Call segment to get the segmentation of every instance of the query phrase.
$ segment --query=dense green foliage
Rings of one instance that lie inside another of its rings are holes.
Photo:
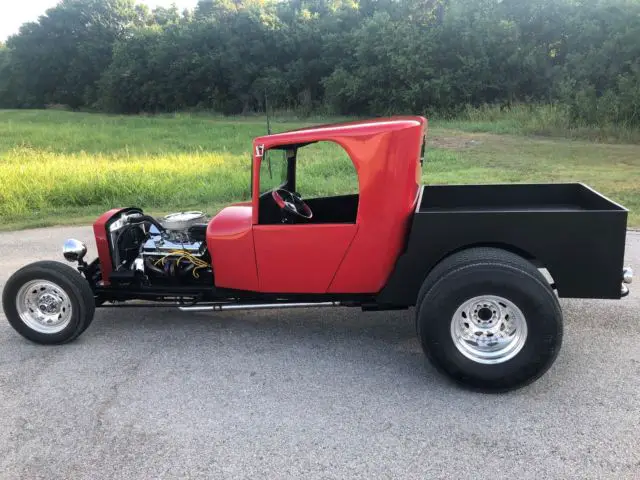
[[[350,114],[420,113],[458,114],[469,105],[497,104],[507,108],[514,103],[551,103],[560,105],[569,121],[587,125],[609,124],[640,125],[640,2],[631,0],[202,0],[192,12],[159,8],[151,11],[131,0],[64,0],[34,23],[26,24],[0,48],[0,106],[23,108],[57,104],[125,113],[162,112],[199,108],[229,113],[263,110],[265,92],[274,108],[299,111]]]

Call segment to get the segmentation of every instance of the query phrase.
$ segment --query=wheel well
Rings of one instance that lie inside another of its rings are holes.
[[[535,268],[539,270],[548,269],[552,271],[541,271],[547,282],[555,289],[555,279],[552,265],[546,264],[542,258],[534,256],[531,252],[508,243],[494,242],[477,242],[446,244],[446,237],[437,242],[437,253],[429,250],[430,246],[415,245],[401,257],[382,291],[376,297],[379,303],[389,305],[416,305],[416,300],[427,277],[440,267],[444,261],[454,255],[467,250],[479,248],[490,248],[503,251],[516,256],[528,262]],[[557,288],[561,291],[562,285]]]

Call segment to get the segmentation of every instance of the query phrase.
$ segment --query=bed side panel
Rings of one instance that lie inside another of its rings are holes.
[[[621,295],[620,287],[624,256],[627,216],[626,210],[613,211],[473,212],[435,212],[415,213],[407,249],[397,262],[394,272],[378,297],[379,303],[397,305],[414,305],[420,287],[427,274],[441,259],[458,250],[468,247],[483,245],[493,245],[525,252],[550,271],[561,297],[618,299]]]

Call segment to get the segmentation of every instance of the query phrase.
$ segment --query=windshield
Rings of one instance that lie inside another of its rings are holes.
[[[277,188],[286,183],[287,177],[287,165],[285,152],[280,150],[266,150],[260,166],[260,194]]]

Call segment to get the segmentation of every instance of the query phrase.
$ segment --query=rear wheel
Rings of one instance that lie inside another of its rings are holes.
[[[516,255],[499,249],[479,248],[468,250],[452,255],[435,268],[427,278],[419,295],[420,302],[417,306],[417,329],[424,351],[436,367],[459,383],[474,389],[492,392],[509,390],[523,386],[537,379],[551,366],[559,351],[562,339],[562,314],[557,298],[547,281],[531,263]]]
[[[73,268],[57,262],[42,261],[25,266],[9,278],[3,291],[2,301],[5,314],[9,322],[16,331],[28,339],[40,344],[59,344],[68,342],[74,339],[86,329],[93,319],[95,306],[93,293],[86,280]]]

